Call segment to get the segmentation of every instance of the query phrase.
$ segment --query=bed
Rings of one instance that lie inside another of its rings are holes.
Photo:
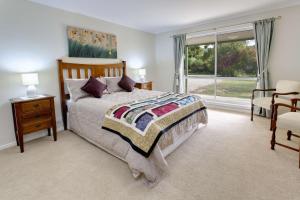
[[[205,106],[200,111],[190,115],[170,128],[161,135],[150,154],[146,157],[134,150],[134,148],[119,135],[103,128],[103,122],[107,112],[111,107],[133,101],[136,102],[142,101],[146,98],[156,98],[165,95],[165,93],[158,91],[141,90],[136,88],[131,92],[120,91],[109,94],[105,94],[99,99],[91,97],[82,98],[76,101],[71,100],[66,88],[65,79],[71,79],[88,78],[89,76],[98,77],[112,77],[121,76],[126,73],[126,61],[103,59],[87,59],[65,58],[58,61],[59,71],[59,80],[61,99],[61,107],[64,126],[65,130],[68,129],[77,134],[86,140],[116,157],[126,162],[128,165],[132,174],[136,178],[142,176],[150,185],[159,182],[167,170],[168,166],[167,162],[165,158],[177,148],[185,141],[194,134],[201,124],[205,125],[207,122],[207,114]]]

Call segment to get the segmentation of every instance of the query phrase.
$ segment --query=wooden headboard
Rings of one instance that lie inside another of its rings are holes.
[[[77,63],[67,62],[59,58],[58,63],[58,70],[60,90],[61,107],[64,127],[65,131],[67,128],[67,116],[68,108],[66,102],[70,98],[69,94],[66,94],[65,85],[65,79],[87,79],[91,76],[96,77],[110,77],[121,76],[126,73],[126,61],[120,61],[119,63],[97,64],[83,64]]]

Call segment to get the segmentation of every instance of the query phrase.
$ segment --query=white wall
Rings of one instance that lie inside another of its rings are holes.
[[[19,73],[26,72],[35,71],[39,72],[40,85],[38,87],[39,93],[48,93],[57,96],[56,101],[56,109],[58,125],[61,126],[61,118],[57,69],[56,59],[67,55],[67,43],[66,26],[68,25],[116,34],[118,45],[118,57],[127,61],[128,68],[142,66],[148,68],[148,78],[153,80],[153,70],[149,69],[154,66],[155,62],[154,47],[155,49],[155,36],[151,34],[139,31],[122,26],[80,15],[48,7],[22,0],[0,0],[0,149],[6,145],[14,144],[15,140],[14,136],[11,109],[9,102],[9,98],[25,95],[26,88],[21,83],[21,77]]]
[[[286,8],[264,13],[247,16],[229,20],[225,20],[187,29],[180,30],[156,35],[156,75],[154,81],[161,84],[156,85],[155,89],[167,91],[172,89],[174,69],[173,42],[170,36],[175,34],[201,30],[222,26],[237,24],[243,22],[253,21],[253,20],[282,15],[282,19],[276,21],[275,29],[269,64],[271,82],[274,87],[277,80],[283,79],[296,80],[300,81],[300,49],[299,51],[300,43],[300,6],[293,6],[295,7]]]

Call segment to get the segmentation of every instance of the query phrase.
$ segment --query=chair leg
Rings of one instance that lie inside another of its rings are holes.
[[[271,142],[271,149],[274,150],[275,148],[276,138],[275,133],[276,135],[276,129],[278,128],[274,127],[273,130]]]
[[[254,108],[254,104],[251,104],[251,121],[253,121],[253,116]]]
[[[270,131],[272,131],[274,126],[276,126],[276,121],[273,120],[273,117],[271,117],[271,118],[270,122],[271,120],[270,125]],[[272,114],[272,116],[273,116],[273,115]]]
[[[272,131],[272,123],[273,123],[271,119],[270,126],[270,131]]]
[[[270,127],[270,131],[274,130],[273,129],[273,123],[274,123],[272,118],[271,117]]]
[[[287,140],[291,140],[292,132],[293,131],[288,130],[287,135]]]
[[[271,107],[271,118],[270,129],[272,132],[272,124],[273,122],[272,121],[274,113],[274,110],[272,105]]]

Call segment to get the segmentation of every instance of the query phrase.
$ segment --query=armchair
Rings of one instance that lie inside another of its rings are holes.
[[[287,135],[287,139],[291,141],[291,136],[300,137],[299,135],[293,134],[293,132],[292,131],[300,133],[300,112],[296,111],[300,111],[300,107],[295,107],[297,106],[297,102],[300,101],[299,97],[294,99],[291,99],[292,105],[290,105],[279,103],[275,103],[274,106],[274,113],[272,119],[272,129],[273,133],[272,134],[271,145],[271,149],[274,150],[275,148],[275,144],[295,151],[299,152],[299,169],[300,167],[300,149],[297,149],[293,147],[280,143],[276,142],[276,132],[277,128],[281,128],[286,129],[288,130]],[[278,108],[281,107],[285,107],[290,109],[292,111],[279,115],[278,117]]]
[[[269,89],[255,89],[252,91],[251,106],[251,121],[253,121],[254,106],[260,107],[265,109],[271,111],[271,119],[273,115],[273,105],[276,103],[280,103],[284,104],[291,105],[291,103],[290,99],[293,98],[297,97],[297,96],[300,92],[300,82],[294,81],[285,80],[281,80],[277,82],[276,87],[277,88]],[[256,92],[274,92],[271,97],[255,97]],[[270,129],[272,129],[272,125],[271,124]]]

